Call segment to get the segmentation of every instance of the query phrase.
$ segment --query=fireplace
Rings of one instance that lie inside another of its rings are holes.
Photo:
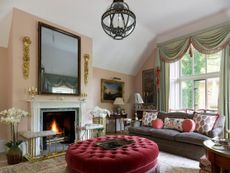
[[[77,100],[76,99],[70,100],[59,99],[55,100],[47,99],[42,99],[38,98],[40,99],[35,99],[28,102],[30,107],[31,113],[31,121],[30,130],[34,132],[37,132],[46,129],[43,129],[43,124],[44,126],[43,119],[44,119],[43,114],[49,114],[48,112],[51,112],[60,114],[60,117],[68,117],[67,120],[56,120],[56,124],[59,121],[63,122],[63,125],[59,125],[62,127],[69,122],[68,118],[72,120],[71,123],[74,123],[63,129],[63,133],[66,134],[65,142],[67,143],[66,146],[69,143],[72,143],[73,140],[78,140],[80,136],[80,134],[71,132],[74,126],[84,126],[85,122],[85,118],[82,115],[86,114],[85,103],[85,101]],[[40,145],[42,141],[38,138],[36,141],[36,155],[40,155]],[[74,116],[72,115],[74,111]],[[46,119],[50,119],[52,118],[48,118]],[[46,116],[49,117],[48,115]]]
[[[79,124],[78,115],[77,117],[79,111],[76,109],[62,109],[58,108],[60,109],[42,109],[41,112],[41,131],[46,130],[52,130],[56,132],[57,136],[62,137],[64,137],[64,143],[69,144],[74,142],[75,138],[75,125],[77,125]]]

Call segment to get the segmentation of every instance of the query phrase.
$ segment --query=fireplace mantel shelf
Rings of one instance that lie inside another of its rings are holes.
[[[58,102],[56,103],[64,102],[62,103],[69,102],[84,103],[85,103],[85,100],[83,99],[77,99],[79,100],[75,99],[65,99],[60,98],[56,99],[29,99],[25,101],[28,102],[35,102],[33,103],[39,102],[37,103],[41,102],[39,103],[48,102]]]

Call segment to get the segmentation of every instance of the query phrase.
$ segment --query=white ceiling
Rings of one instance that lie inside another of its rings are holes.
[[[7,47],[11,17],[12,8],[14,7],[50,21],[59,25],[64,26],[70,29],[83,34],[92,38],[93,42],[93,66],[123,73],[135,75],[151,53],[155,42],[160,42],[169,39],[175,35],[179,35],[186,34],[187,31],[180,30],[180,27],[197,21],[203,19],[210,17],[209,21],[213,24],[217,24],[230,19],[230,13],[228,9],[230,8],[230,0],[125,0],[128,4],[131,10],[136,14],[137,20],[137,24],[133,33],[128,37],[123,40],[114,40],[104,33],[103,29],[101,27],[101,16],[112,2],[112,0],[0,0],[0,47]],[[216,19],[212,16],[223,13],[222,18]],[[194,31],[198,30],[201,28],[192,27]],[[173,31],[174,35],[170,35],[169,31]],[[175,33],[176,31],[180,31],[180,33]],[[213,23],[212,19],[215,19]]]

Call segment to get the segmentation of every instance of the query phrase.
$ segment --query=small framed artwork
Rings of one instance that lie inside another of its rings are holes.
[[[112,102],[114,101],[116,97],[122,97],[123,99],[124,89],[124,82],[118,81],[113,80],[101,79],[101,102]]]

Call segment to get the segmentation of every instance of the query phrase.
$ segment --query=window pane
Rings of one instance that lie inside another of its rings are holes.
[[[204,74],[205,72],[205,55],[198,52],[197,50],[193,49],[194,65],[194,74]]]
[[[199,109],[203,109],[207,108],[205,106],[205,80],[197,80],[195,81],[194,82],[194,100],[195,98],[194,106],[195,110]]]
[[[191,108],[192,110],[193,106],[193,101],[192,86],[192,82],[191,80],[189,81],[184,81],[181,83],[181,87],[182,91],[181,95],[182,101],[181,99],[182,103],[182,108]]]
[[[188,76],[192,75],[192,59],[188,53],[186,53],[182,59],[181,62],[181,75],[184,76]]]
[[[207,55],[207,73],[215,72],[219,72],[220,68],[220,64],[222,52],[221,51],[215,54]]]
[[[207,80],[208,97],[208,103],[207,105],[208,109],[213,109],[217,110],[218,108],[218,102],[219,86],[219,78],[212,78]]]

